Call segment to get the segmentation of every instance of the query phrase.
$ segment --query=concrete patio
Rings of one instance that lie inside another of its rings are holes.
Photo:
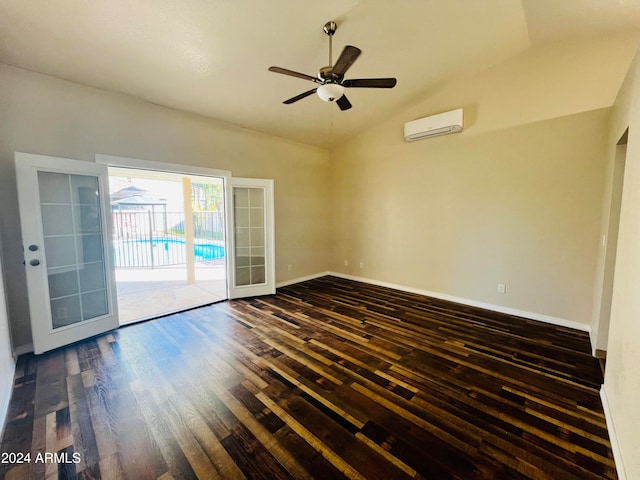
[[[116,268],[116,277],[120,325],[151,318],[227,299],[226,286],[226,269],[224,265],[209,265],[197,262],[195,270],[196,282],[190,285],[187,281],[187,273],[185,265],[159,268]]]

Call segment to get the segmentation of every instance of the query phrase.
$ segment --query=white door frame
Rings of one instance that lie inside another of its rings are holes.
[[[110,166],[171,173],[179,174],[214,177],[223,179],[225,198],[224,218],[225,220],[225,247],[229,242],[229,226],[231,221],[229,197],[227,192],[231,189],[231,172],[227,170],[214,169],[210,168],[179,164],[161,162],[102,154],[95,154],[96,162]],[[232,272],[230,256],[232,255],[225,253],[225,264],[227,285],[226,286],[226,295],[229,299],[229,288]]]
[[[209,176],[222,178],[224,182],[225,200],[225,221],[226,227],[225,244],[226,252],[225,256],[227,284],[227,298],[231,299],[259,295],[271,294],[275,293],[275,252],[274,217],[273,180],[267,179],[253,179],[233,177],[231,171],[180,164],[175,164],[101,154],[96,154],[95,158],[97,163],[113,166],[160,171],[180,174]],[[248,287],[235,287],[235,260],[233,206],[233,186],[241,186],[265,188],[266,196],[266,219],[265,217],[267,235],[266,242],[266,281],[264,285]]]
[[[95,158],[97,163],[113,166],[186,174],[217,177],[223,179],[225,195],[225,219],[226,227],[225,244],[226,252],[225,256],[227,284],[227,298],[231,299],[259,295],[271,294],[275,293],[275,261],[274,182],[270,179],[253,179],[233,177],[231,171],[180,164],[176,164],[116,156],[101,154],[96,154]],[[266,284],[258,286],[235,287],[235,262],[233,207],[233,186],[241,186],[265,188],[266,198],[266,216],[265,220],[267,229],[266,242]]]

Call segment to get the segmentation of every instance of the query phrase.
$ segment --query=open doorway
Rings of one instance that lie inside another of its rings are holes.
[[[608,226],[605,239],[605,259],[599,310],[599,320],[597,328],[597,342],[594,355],[601,360],[601,364],[604,374],[604,369],[609,330],[613,292],[619,228],[624,182],[627,148],[628,128],[617,143],[613,168],[612,190],[610,200]]]
[[[109,166],[110,199],[113,230],[113,243],[120,325],[156,317],[227,299],[227,280],[225,242],[224,182],[223,178]]]

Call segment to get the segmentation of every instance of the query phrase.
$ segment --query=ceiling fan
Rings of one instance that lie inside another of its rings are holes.
[[[390,78],[344,79],[344,75],[360,55],[361,49],[347,44],[334,65],[332,65],[332,38],[337,28],[337,24],[333,21],[329,21],[324,25],[323,30],[329,37],[329,65],[321,68],[317,76],[313,76],[274,66],[269,67],[269,71],[300,78],[319,84],[319,86],[284,101],[283,104],[291,104],[316,93],[323,100],[329,102],[335,102],[341,110],[349,110],[352,106],[344,93],[344,88],[393,88],[396,84],[396,78]]]

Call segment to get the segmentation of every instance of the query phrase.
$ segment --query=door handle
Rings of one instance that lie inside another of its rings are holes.
[[[40,262],[38,259],[34,259],[29,262],[29,264],[32,266],[37,266],[41,263]]]

